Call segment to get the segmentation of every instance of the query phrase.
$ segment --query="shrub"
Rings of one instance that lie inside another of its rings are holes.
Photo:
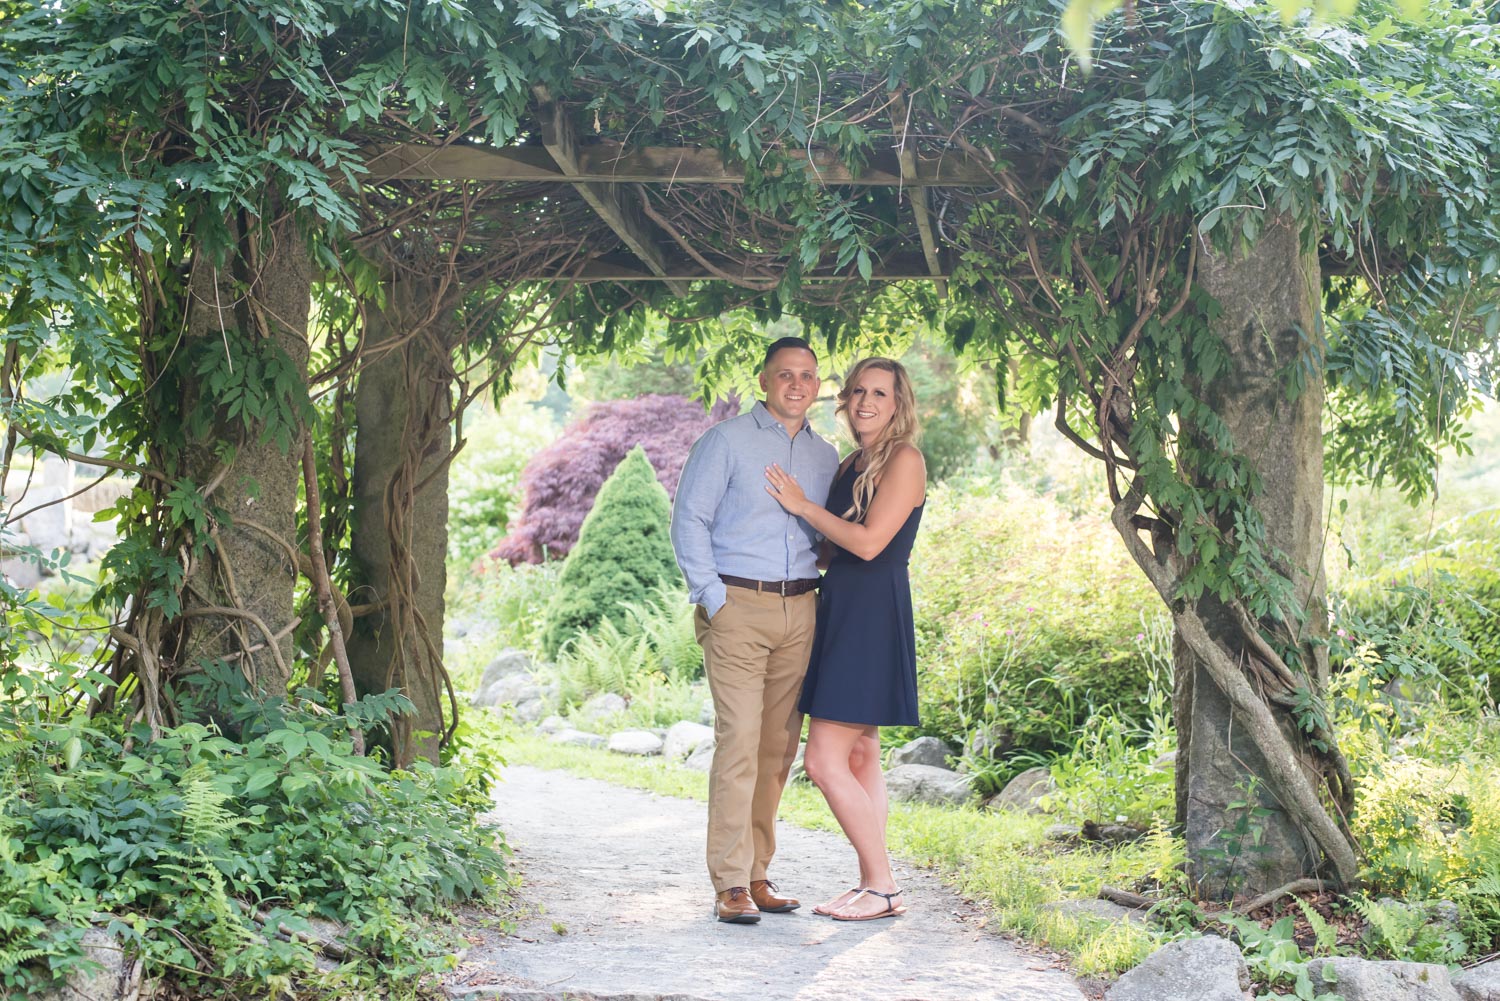
[[[448,768],[419,763],[412,772],[389,772],[373,759],[353,756],[341,719],[319,705],[297,710],[274,702],[240,721],[248,738],[236,743],[195,722],[176,726],[151,741],[143,725],[126,730],[119,718],[52,718],[0,708],[6,739],[0,758],[0,799],[0,995],[29,996],[81,966],[81,932],[105,913],[129,950],[143,957],[146,977],[166,977],[177,996],[290,994],[292,982],[317,980],[315,946],[265,933],[281,924],[305,932],[312,917],[344,924],[350,962],[324,984],[373,987],[420,979],[445,967],[446,943],[428,927],[428,918],[450,916],[453,903],[488,894],[506,872],[496,833],[474,820],[495,762],[474,758],[471,745]],[[399,700],[377,696],[360,708],[376,715],[398,706]]]
[[[463,430],[467,444],[452,463],[449,484],[449,559],[463,568],[488,551],[518,511],[523,497],[521,476],[532,455],[555,440],[557,429],[549,410],[517,401],[507,401],[501,410],[488,409],[467,413]]]
[[[511,532],[490,554],[513,563],[535,562],[568,555],[576,541],[582,524],[602,485],[632,448],[642,448],[668,498],[674,497],[680,472],[693,442],[715,420],[729,415],[725,409],[707,415],[700,404],[681,397],[652,395],[633,400],[617,400],[593,405],[583,419],[568,426],[554,444],[534,454],[523,475],[524,504]]]
[[[669,539],[669,501],[642,447],[632,449],[598,492],[594,507],[584,522],[577,543],[569,555],[558,583],[559,590],[549,607],[542,642],[547,656],[555,656],[567,641],[609,619],[619,625],[626,616],[625,603],[642,601],[660,583],[681,580]]]
[[[1160,605],[1103,517],[1069,518],[1049,496],[1024,495],[1003,481],[977,479],[932,487],[912,563],[923,731],[960,743],[975,729],[986,730],[993,753],[1026,750],[1041,752],[1072,746],[1082,725],[1097,709],[1109,708],[1126,724],[1145,725],[1149,714],[1145,703],[1152,673],[1144,642],[1143,612],[1154,616]]]

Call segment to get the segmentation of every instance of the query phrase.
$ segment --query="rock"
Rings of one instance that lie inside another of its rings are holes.
[[[1054,791],[1055,787],[1048,768],[1037,766],[1022,772],[1011,779],[1000,793],[985,803],[988,809],[1007,809],[1024,813],[1044,813],[1037,801]]]
[[[805,767],[805,760],[806,742],[801,742],[789,770],[789,781],[802,782],[809,782]]]
[[[1169,751],[1160,755],[1151,762],[1149,769],[1152,772],[1174,772],[1177,755],[1177,751]]]
[[[1451,983],[1463,1001],[1500,1001],[1500,961],[1492,961],[1451,975]]]
[[[1308,972],[1316,993],[1338,993],[1347,1001],[1460,1001],[1460,995],[1450,980],[1446,968],[1440,965],[1405,962],[1373,961],[1350,957],[1337,957],[1309,962]]]
[[[921,764],[950,770],[947,761],[951,751],[943,741],[931,736],[922,736],[892,751],[889,760],[890,767],[897,767],[907,764]]]
[[[512,714],[515,720],[525,723],[532,723],[537,721],[545,715],[547,708],[547,703],[544,699],[539,697],[516,704]]]
[[[700,744],[688,757],[683,763],[684,767],[692,770],[707,773],[710,769],[716,744],[712,739]]]
[[[537,724],[537,730],[542,733],[551,734],[555,733],[568,729],[568,724],[562,717],[554,714],[546,717]]]
[[[1173,942],[1154,952],[1136,967],[1123,975],[1105,994],[1105,1001],[1245,1001],[1251,983],[1248,970],[1238,948],[1225,939],[1214,936]]]
[[[523,703],[538,700],[542,697],[542,690],[529,673],[514,673],[499,677],[487,686],[482,684],[478,694],[474,700],[474,705],[482,707],[517,706]]]
[[[702,725],[711,726],[714,724],[716,716],[713,699],[710,697],[704,699],[700,712],[699,721]]]
[[[684,720],[676,723],[666,731],[662,751],[663,756],[672,761],[680,761],[692,753],[702,742],[714,740],[714,732],[711,727],[688,720]]]
[[[606,740],[603,736],[571,728],[553,733],[551,738],[553,742],[569,745],[596,748],[605,746]]]
[[[1080,830],[1083,840],[1113,845],[1124,844],[1138,840],[1144,836],[1146,832],[1123,824],[1111,824],[1099,825],[1091,821],[1086,821]]]
[[[661,754],[663,749],[663,740],[652,732],[643,730],[628,730],[615,733],[609,737],[607,746],[610,751],[621,754],[641,756],[652,756]]]
[[[627,704],[621,696],[613,693],[603,693],[587,701],[573,716],[574,724],[580,726],[594,727],[625,711]]]
[[[69,973],[63,987],[32,996],[32,1001],[135,1001],[141,989],[142,965],[139,960],[127,956],[120,941],[103,927],[93,926],[84,931],[80,944],[86,959],[97,965],[84,970],[76,969]]]
[[[509,675],[522,674],[530,675],[533,670],[532,659],[523,651],[510,648],[501,651],[486,667],[477,690],[483,692],[492,684]]]
[[[973,730],[966,739],[964,749],[965,755],[980,758],[999,758],[1014,747],[1014,737],[1002,724],[993,723]]]
[[[968,801],[973,793],[970,777],[948,770],[927,765],[910,764],[898,766],[885,773],[888,794],[891,800],[921,802],[939,805],[960,805]]]
[[[1145,922],[1147,918],[1147,909],[1131,909],[1110,901],[1099,899],[1072,899],[1041,905],[1040,910],[1075,918],[1086,917],[1096,918],[1108,921],[1126,921]]]
[[[1077,826],[1069,824],[1055,824],[1048,827],[1044,833],[1045,841],[1074,842],[1081,840],[1080,830]]]

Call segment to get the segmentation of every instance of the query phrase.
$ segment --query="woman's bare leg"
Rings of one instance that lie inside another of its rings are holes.
[[[808,776],[819,788],[857,853],[861,875],[861,887],[889,892],[895,889],[885,845],[886,799],[882,775],[872,796],[865,783],[875,783],[870,770],[879,773],[878,729],[872,727],[813,718],[811,722],[804,762]],[[837,913],[854,915],[885,910],[885,899],[877,897],[861,897],[851,910],[847,906],[847,894],[828,903]]]

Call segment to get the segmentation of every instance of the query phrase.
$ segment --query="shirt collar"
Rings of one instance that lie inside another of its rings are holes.
[[[759,429],[766,429],[776,426],[785,426],[770,413],[763,401],[757,400],[750,411]],[[813,435],[817,435],[812,429],[809,420],[804,416],[803,424],[799,431],[805,431]]]

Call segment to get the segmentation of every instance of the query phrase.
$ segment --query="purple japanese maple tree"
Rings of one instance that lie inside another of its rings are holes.
[[[521,478],[525,499],[509,533],[489,555],[513,564],[563,558],[570,550],[602,484],[634,446],[641,445],[669,497],[674,497],[679,476],[692,444],[710,425],[738,413],[738,400],[721,400],[706,414],[701,404],[679,396],[648,395],[633,399],[605,401],[592,406],[583,418],[568,426],[554,443],[534,454]]]

